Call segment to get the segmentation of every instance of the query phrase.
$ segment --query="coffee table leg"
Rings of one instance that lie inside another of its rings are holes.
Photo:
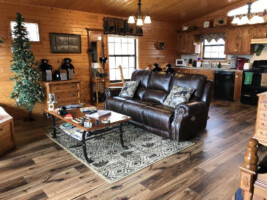
[[[85,158],[88,163],[92,163],[93,161],[92,162],[91,158],[88,158],[86,144],[85,135],[86,137],[86,131],[84,131],[82,137],[82,143],[84,155]]]
[[[128,147],[124,145],[123,134],[123,129],[122,131],[123,123],[121,123],[119,129],[120,134],[119,132],[120,136],[120,140],[121,144],[124,149],[128,149]]]
[[[54,116],[52,114],[52,122],[53,134],[53,138],[56,138],[56,121]]]

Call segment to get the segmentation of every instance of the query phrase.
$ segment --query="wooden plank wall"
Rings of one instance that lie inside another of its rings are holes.
[[[41,42],[37,43],[32,43],[32,49],[36,59],[39,63],[41,59],[45,58],[49,59],[49,63],[52,65],[54,70],[58,69],[61,65],[63,58],[69,57],[73,60],[73,64],[75,67],[75,79],[81,80],[82,96],[82,102],[90,102],[89,89],[90,79],[89,72],[89,68],[87,52],[87,34],[85,28],[94,28],[99,29],[103,28],[103,17],[108,17],[105,15],[88,13],[61,9],[27,5],[6,3],[0,1],[0,36],[4,37],[5,43],[0,45],[0,105],[4,107],[15,119],[22,118],[27,114],[22,110],[17,108],[13,101],[9,98],[13,88],[12,89],[13,84],[8,78],[13,75],[10,70],[10,61],[12,58],[11,54],[10,21],[14,19],[16,12],[22,12],[27,22],[38,22],[40,31]],[[167,63],[174,63],[174,59],[176,58],[176,26],[171,23],[153,21],[151,25],[144,26],[144,36],[140,37],[139,48],[139,64],[140,68],[144,68],[156,62],[163,66]],[[76,34],[80,34],[82,39],[82,54],[50,54],[49,32]],[[164,41],[167,47],[163,50],[156,50],[154,46],[154,42]],[[37,104],[34,110],[34,114],[41,114],[43,105],[41,104]]]

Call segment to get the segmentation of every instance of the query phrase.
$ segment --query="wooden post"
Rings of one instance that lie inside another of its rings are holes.
[[[245,162],[242,167],[240,167],[241,170],[240,187],[243,190],[244,194],[244,200],[250,200],[252,199],[253,187],[257,170],[258,157],[257,154],[258,148],[257,150],[258,145],[258,141],[255,139],[251,138],[248,142],[247,148],[247,151],[244,157],[244,160]]]
[[[243,164],[243,168],[250,170],[254,172],[257,172],[257,168],[258,158],[257,154],[258,148],[257,150],[258,142],[256,139],[251,138],[248,142],[247,149],[246,147],[247,151],[244,157],[245,163]]]

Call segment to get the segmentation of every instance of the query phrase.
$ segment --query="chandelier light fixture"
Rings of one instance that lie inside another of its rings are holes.
[[[267,7],[267,1],[265,0],[259,0],[255,2],[248,2],[247,5],[241,7],[230,11],[228,14],[229,17],[234,17],[232,23],[233,24],[240,25],[251,24],[255,24],[264,23],[265,21],[263,17],[264,16],[260,16],[259,13],[264,13],[264,15],[265,15]]]
[[[141,7],[141,0],[139,0],[137,5],[138,5],[137,13],[137,17],[135,17],[132,13],[130,17],[129,15],[128,22],[130,24],[134,24],[135,22],[137,26],[142,26],[144,24],[151,24],[151,19],[149,15],[147,14],[145,18],[144,19],[143,21],[143,17]]]

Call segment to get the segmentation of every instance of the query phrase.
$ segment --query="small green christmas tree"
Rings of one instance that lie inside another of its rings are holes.
[[[11,71],[15,73],[14,77],[9,79],[14,80],[14,88],[11,94],[11,99],[16,99],[16,105],[20,107],[24,107],[29,113],[29,119],[32,120],[32,111],[34,107],[37,102],[42,102],[42,98],[44,97],[44,93],[42,88],[40,85],[40,76],[39,72],[36,67],[38,63],[34,61],[34,55],[33,55],[28,37],[28,33],[23,23],[25,18],[19,13],[17,13],[16,20],[16,25],[13,32],[14,40],[12,46],[12,53],[13,57],[11,67]]]

